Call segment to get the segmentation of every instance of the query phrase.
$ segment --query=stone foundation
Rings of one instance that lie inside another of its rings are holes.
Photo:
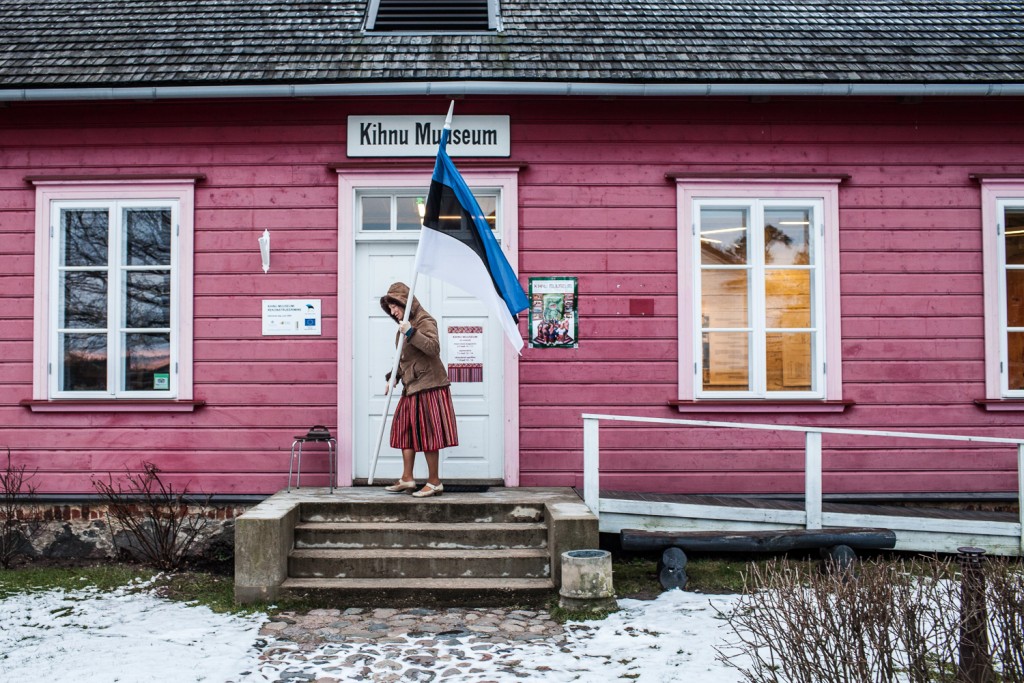
[[[31,524],[38,524],[37,530],[29,540],[29,548],[22,553],[30,562],[34,559],[85,560],[119,559],[123,557],[131,546],[130,540],[115,521],[111,530],[107,505],[102,503],[69,504],[24,504],[17,507],[16,518]],[[190,551],[190,556],[204,562],[227,562],[233,558],[235,519],[251,507],[246,504],[189,508],[192,514],[204,514],[208,521]]]

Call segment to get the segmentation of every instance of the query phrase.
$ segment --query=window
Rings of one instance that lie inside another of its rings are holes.
[[[500,30],[499,21],[498,0],[370,0],[367,10],[366,30],[381,32],[440,32],[444,33]]]
[[[36,399],[191,399],[191,225],[192,185],[157,185],[127,188],[117,184],[91,185],[42,184],[40,188],[38,254],[37,319],[45,323],[37,338]]]
[[[379,190],[367,190],[358,192],[356,207],[357,213],[357,224],[361,233],[375,233],[380,234],[420,230],[426,200],[427,190],[413,190],[406,189],[397,191]],[[498,195],[495,191],[481,190],[474,188],[473,192],[492,230],[497,230]]]
[[[986,399],[1024,399],[1024,180],[982,179],[985,298],[986,352]]]
[[[795,182],[778,185],[680,180],[680,400],[819,400],[839,398],[838,308],[836,186]]]

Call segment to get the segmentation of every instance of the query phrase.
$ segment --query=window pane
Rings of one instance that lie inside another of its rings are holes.
[[[422,226],[419,206],[425,207],[425,201],[425,197],[405,196],[396,197],[397,225],[397,230],[419,230]],[[424,203],[419,205],[418,199]]]
[[[126,273],[125,292],[126,311],[123,326],[129,328],[165,328],[170,327],[171,272],[148,272],[130,271]]]
[[[497,197],[493,195],[475,195],[484,216],[488,223],[492,231],[496,230],[496,217]]]
[[[170,390],[170,339],[169,334],[125,334],[124,338],[124,390],[132,391]]]
[[[144,209],[134,208],[126,208],[124,212],[125,261],[125,265],[170,265],[171,255],[171,210],[167,208]]]
[[[765,263],[783,265],[809,265],[811,249],[811,210],[804,208],[766,208],[764,212],[765,224],[764,229]]]
[[[72,272],[62,271],[61,302],[59,327],[66,328],[93,329],[104,329],[107,325],[107,272]]]
[[[811,309],[811,272],[807,270],[773,269],[765,271],[766,323],[767,328],[812,328]]]
[[[748,243],[749,213],[746,208],[701,208],[700,216],[701,264],[744,264],[748,262]]]
[[[702,270],[701,275],[701,283],[702,315],[705,321],[704,328],[747,328],[749,324],[748,272],[744,270],[733,270]]]
[[[703,334],[703,388],[707,391],[749,391],[749,333],[731,333],[709,332]]]
[[[1007,334],[1008,342],[1008,390],[1020,390],[1024,389],[1024,332],[1011,332]]]
[[[1013,207],[1005,209],[1004,220],[1004,240],[1007,265],[1024,265],[1024,208]]]
[[[80,209],[60,209],[60,222],[62,242],[60,256],[62,266],[103,266],[107,264],[108,252],[108,231],[109,217],[106,210]]]
[[[361,227],[362,230],[377,230],[388,231],[391,227],[391,201],[390,197],[364,197],[361,198],[361,218],[362,222]]]
[[[813,333],[770,333],[766,335],[766,366],[768,391],[809,391],[813,389],[813,344]]]
[[[81,334],[61,334],[61,345],[63,349],[63,365],[61,391],[105,391],[107,387],[107,335]]]

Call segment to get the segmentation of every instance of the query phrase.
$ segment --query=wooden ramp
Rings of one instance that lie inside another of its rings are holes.
[[[655,531],[750,531],[803,529],[808,526],[803,501],[727,496],[656,494],[601,490],[599,498],[599,532],[617,534],[624,529],[639,529]],[[890,529],[896,533],[896,550],[908,551],[955,553],[960,546],[979,546],[992,555],[1022,556],[1022,528],[1016,513],[822,502],[821,507],[821,528],[871,528]]]

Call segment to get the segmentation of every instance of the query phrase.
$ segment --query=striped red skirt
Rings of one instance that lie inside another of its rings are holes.
[[[425,390],[409,396],[401,396],[394,415],[389,444],[396,449],[411,449],[418,452],[428,452],[458,445],[456,420],[449,387]]]

